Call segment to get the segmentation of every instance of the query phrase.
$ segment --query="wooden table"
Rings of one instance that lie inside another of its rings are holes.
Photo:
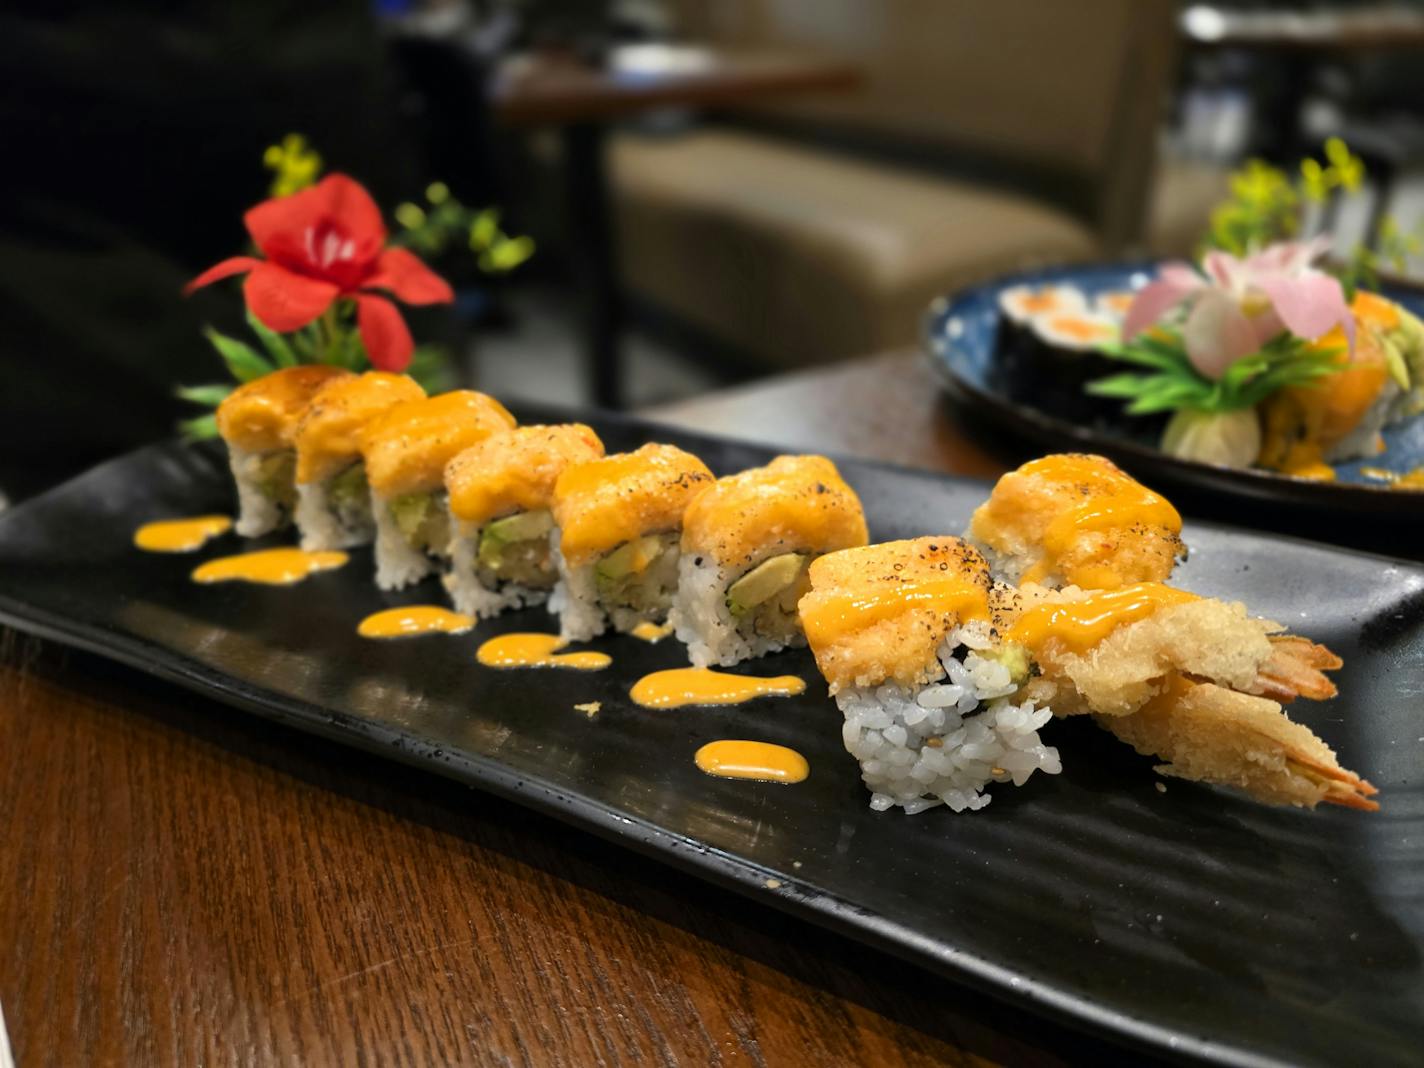
[[[562,170],[568,229],[567,239],[583,314],[583,342],[591,397],[600,407],[621,407],[622,365],[619,341],[623,321],[605,156],[605,138],[610,121],[667,107],[706,109],[796,93],[849,89],[859,83],[859,69],[844,61],[804,55],[668,49],[660,53],[645,45],[632,62],[615,51],[607,66],[598,68],[555,57],[517,56],[495,77],[490,102],[497,121],[514,127],[556,126],[563,137]]]
[[[745,1065],[1045,1065],[1111,1061],[1115,1050],[873,951],[482,793],[243,714],[122,667],[0,629],[0,992],[19,1065],[232,1064]],[[775,436],[804,448],[841,449],[990,476],[1003,465],[959,431],[916,355],[902,354],[711,397],[659,413],[723,432]]]

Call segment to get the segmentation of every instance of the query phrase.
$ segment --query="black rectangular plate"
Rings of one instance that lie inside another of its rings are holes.
[[[750,674],[797,673],[809,681],[805,696],[722,709],[639,710],[626,693],[641,673],[686,662],[675,639],[654,646],[619,636],[594,643],[615,659],[606,672],[488,671],[474,661],[476,643],[501,630],[552,628],[542,608],[514,614],[467,634],[379,644],[356,637],[356,622],[379,607],[440,599],[433,581],[394,597],[371,585],[369,553],[293,588],[193,585],[187,576],[198,561],[245,547],[231,534],[188,556],[151,555],[131,548],[132,530],[148,519],[232,510],[232,494],[219,447],[164,444],[125,455],[0,517],[0,621],[108,656],[274,720],[399,759],[514,799],[1022,1005],[1168,1055],[1225,1064],[1420,1064],[1424,1033],[1424,567],[1221,527],[1189,523],[1182,584],[1200,593],[1235,598],[1340,652],[1339,699],[1291,710],[1381,789],[1382,812],[1272,810],[1218,790],[1156,777],[1146,761],[1083,720],[1050,723],[1044,736],[1063,753],[1064,774],[1034,777],[1024,788],[992,787],[994,802],[981,813],[874,814],[840,738],[840,717],[807,653],[787,653],[745,666]],[[844,459],[841,470],[863,497],[874,540],[959,531],[987,491],[982,484]],[[695,749],[723,736],[789,744],[809,758],[811,777],[795,787],[712,779],[693,766]],[[586,416],[613,451],[656,438],[696,451],[719,475],[767,461],[774,451],[611,416]],[[523,421],[569,416],[524,408]],[[601,700],[592,720],[572,706]]]

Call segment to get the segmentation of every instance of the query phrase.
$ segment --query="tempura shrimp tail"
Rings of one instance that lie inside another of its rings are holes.
[[[1302,696],[1314,700],[1323,700],[1335,697],[1338,691],[1334,683],[1322,673],[1328,670],[1336,670],[1343,666],[1341,658],[1324,646],[1302,637],[1287,634],[1271,636],[1271,656],[1260,670],[1253,685],[1246,692],[1285,703]]]
[[[1164,692],[1135,712],[1124,716],[1094,716],[1098,724],[1145,755],[1157,756],[1166,762],[1156,769],[1166,775],[1238,788],[1261,801],[1313,808],[1321,802],[1368,811],[1378,810],[1375,787],[1338,763],[1335,753],[1306,727],[1288,719],[1277,702],[1262,696],[1239,693],[1216,685],[1177,678]]]

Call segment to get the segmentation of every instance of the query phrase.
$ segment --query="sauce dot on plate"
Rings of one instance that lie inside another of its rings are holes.
[[[691,705],[718,705],[735,704],[763,696],[794,696],[805,691],[805,681],[795,676],[760,677],[739,675],[702,668],[681,668],[655,672],[640,679],[632,688],[630,695],[637,704],[652,708],[670,708]]]
[[[460,634],[472,630],[476,621],[470,616],[439,606],[416,605],[382,610],[366,617],[358,626],[358,634],[363,637],[378,639],[402,638],[434,633]]]
[[[809,774],[809,764],[799,752],[776,744],[746,740],[724,739],[705,744],[696,753],[695,762],[699,769],[708,774],[720,777],[784,783],[802,782]]]
[[[199,548],[209,540],[224,533],[232,527],[232,521],[229,517],[220,515],[207,515],[194,517],[154,521],[142,525],[135,532],[132,543],[138,548],[149,552],[172,553],[188,552]]]
[[[192,572],[192,580],[202,584],[231,581],[241,581],[271,585],[289,585],[300,581],[313,573],[340,567],[348,561],[347,553],[337,551],[310,552],[295,548],[274,548],[215,559],[201,565]]]
[[[604,653],[589,651],[560,653],[561,644],[557,635],[541,633],[520,633],[516,632],[489,639],[481,645],[477,653],[477,660],[485,666],[497,668],[541,667],[566,668],[580,670],[597,670],[607,667],[611,662],[611,657]]]

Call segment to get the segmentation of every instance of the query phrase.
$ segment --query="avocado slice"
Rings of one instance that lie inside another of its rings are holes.
[[[786,553],[767,559],[730,585],[727,590],[726,605],[733,616],[740,618],[785,589],[796,581],[804,564],[808,558],[806,554]]]
[[[402,535],[408,540],[412,539],[420,529],[426,518],[433,500],[432,495],[428,493],[414,493],[398,497],[390,501],[389,509]]]
[[[327,491],[329,500],[338,507],[346,507],[366,499],[370,493],[363,463],[355,463],[329,481]]]
[[[658,535],[646,535],[627,542],[600,560],[595,566],[595,577],[600,586],[600,591],[605,593],[607,587],[628,576],[640,573],[662,553],[662,538]]]
[[[481,564],[492,569],[497,569],[501,562],[504,550],[509,544],[545,537],[554,526],[552,516],[548,510],[534,510],[515,514],[490,522],[482,528],[479,539],[478,558]]]
[[[256,477],[257,488],[264,496],[281,505],[290,506],[295,502],[294,478],[295,474],[295,452],[291,450],[279,450],[268,454],[259,461]]]

